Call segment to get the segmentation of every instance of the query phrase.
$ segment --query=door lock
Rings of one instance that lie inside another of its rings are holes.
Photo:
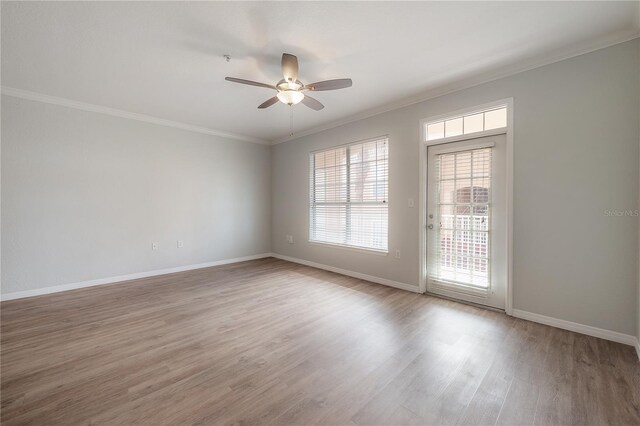
[[[433,224],[430,224],[426,227],[431,230],[432,228],[433,230]]]

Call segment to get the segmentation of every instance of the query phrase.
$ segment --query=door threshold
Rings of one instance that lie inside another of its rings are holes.
[[[454,298],[426,291],[424,294],[428,296],[434,297],[446,300],[463,304],[478,308],[484,309],[492,311],[506,314],[506,310],[490,306],[472,302]]]

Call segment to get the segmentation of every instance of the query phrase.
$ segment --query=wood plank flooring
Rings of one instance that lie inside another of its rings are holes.
[[[633,348],[441,299],[411,293],[271,258],[1,303],[1,421],[3,425],[40,424],[182,425],[187,424],[324,424],[331,425],[488,424],[640,424],[640,365]]]

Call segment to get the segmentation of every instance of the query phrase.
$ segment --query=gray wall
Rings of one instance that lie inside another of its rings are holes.
[[[635,210],[638,206],[639,187],[640,89],[639,39],[628,42],[359,121],[277,145],[272,150],[272,249],[277,253],[418,286],[419,210],[407,207],[407,199],[419,199],[419,123],[420,119],[508,97],[514,97],[515,144],[514,183],[514,308],[628,334],[636,334],[638,302],[638,217],[606,217],[605,210]],[[390,137],[389,249],[401,249],[402,259],[308,244],[308,156],[310,151],[384,134]],[[285,234],[294,235],[295,243],[290,245],[285,242]]]
[[[241,257],[270,251],[270,147],[211,136],[68,108],[2,96],[2,200],[2,290],[4,294],[121,275]],[[152,241],[159,241],[159,250],[151,251]],[[184,240],[184,248],[178,249],[176,242]]]

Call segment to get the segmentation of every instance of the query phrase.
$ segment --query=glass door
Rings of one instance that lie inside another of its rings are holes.
[[[505,160],[506,138],[504,134],[438,145],[428,146],[427,223],[427,288],[430,292],[503,309],[505,302],[506,268],[506,209]]]

